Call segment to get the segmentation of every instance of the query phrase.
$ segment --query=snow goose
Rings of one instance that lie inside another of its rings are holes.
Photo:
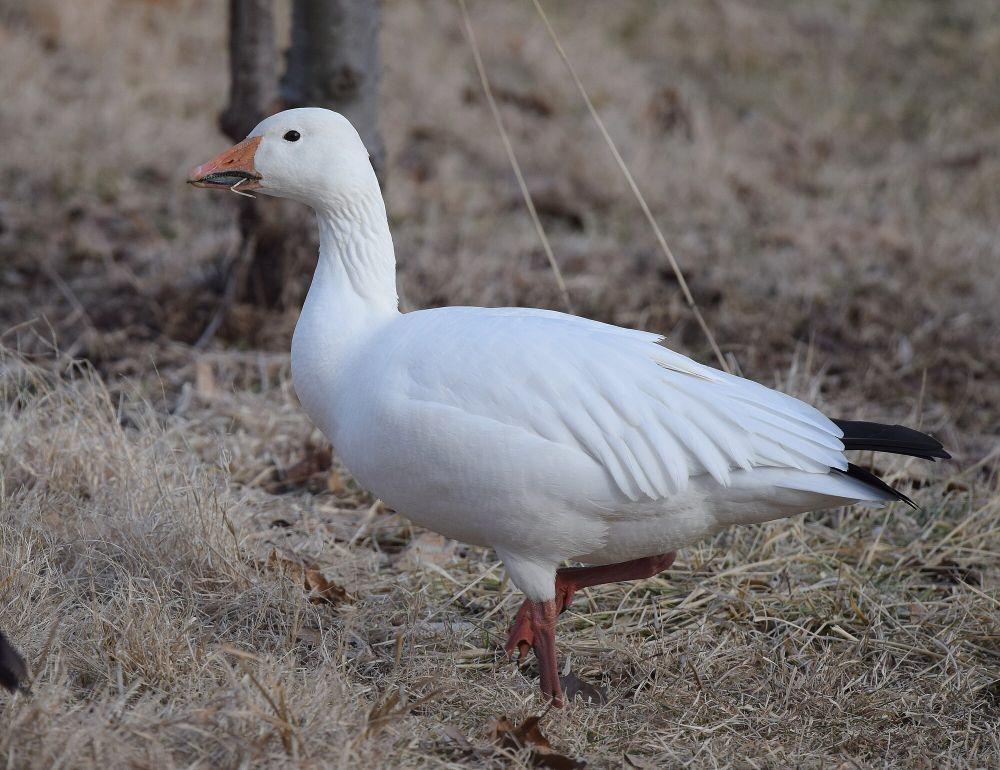
[[[508,654],[536,652],[543,694],[561,705],[554,636],[556,619],[580,587],[650,577],[670,567],[676,550],[733,524],[749,524],[861,501],[910,500],[872,474],[848,462],[844,449],[868,449],[931,459],[949,457],[937,440],[908,428],[830,419],[800,400],[698,363],[664,347],[661,335],[617,327],[553,311],[518,308],[449,307],[400,314],[397,305],[394,251],[382,196],[365,147],[347,118],[325,109],[288,109],[261,122],[244,141],[191,172],[194,186],[256,191],[305,203],[317,213],[320,244],[318,263],[292,339],[292,376],[302,405],[360,483],[414,522],[454,539],[494,548],[525,598],[505,644]],[[559,568],[565,560],[589,566]]]

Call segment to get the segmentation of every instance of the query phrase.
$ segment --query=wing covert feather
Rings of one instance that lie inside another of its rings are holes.
[[[603,467],[623,494],[632,500],[659,499],[683,490],[691,477],[707,473],[726,486],[733,470],[760,467],[788,468],[820,473],[847,468],[840,429],[816,409],[787,395],[697,363],[658,344],[661,337],[549,311],[513,309],[447,308],[406,314],[403,326],[408,396],[448,404],[469,413],[528,430],[545,439],[576,447]]]

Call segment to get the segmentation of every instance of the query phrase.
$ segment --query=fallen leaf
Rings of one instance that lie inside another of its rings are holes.
[[[309,441],[304,446],[302,458],[282,471],[275,471],[275,478],[264,485],[264,489],[271,494],[281,494],[301,486],[308,485],[318,490],[328,486],[328,473],[333,465],[332,449],[328,446],[319,446]]]
[[[975,567],[979,565],[963,566],[950,559],[942,559],[936,564],[926,564],[914,556],[903,562],[903,566],[919,568],[920,572],[936,581],[957,584],[965,583],[977,586],[983,586],[983,576],[980,570]]]
[[[286,469],[284,475],[286,483],[300,483],[319,473],[326,473],[332,466],[332,449],[327,446],[319,447],[307,442],[305,449],[305,457]]]
[[[451,740],[463,749],[468,751],[474,749],[473,745],[464,734],[463,732],[453,725],[443,723],[440,727],[441,731]]]
[[[305,567],[301,564],[281,556],[273,549],[269,555],[267,560],[266,567],[273,571],[286,574],[296,580],[302,579]]]
[[[540,722],[543,716],[531,716],[520,725],[515,725],[505,717],[500,717],[491,725],[490,734],[492,741],[501,748],[518,751],[526,748],[530,749],[530,762],[533,767],[551,768],[555,770],[575,770],[586,766],[586,762],[572,758],[554,751],[549,741],[540,730]]]
[[[423,565],[430,564],[438,566],[444,566],[454,559],[458,543],[433,532],[423,532],[412,540],[393,560],[393,564],[397,569],[404,570],[416,569]]]
[[[608,695],[605,689],[585,681],[573,672],[559,678],[566,700],[570,701],[577,697],[597,705],[605,705],[608,701]]]
[[[338,584],[327,579],[316,566],[297,562],[278,555],[276,551],[272,550],[268,557],[266,566],[273,571],[284,573],[297,582],[301,581],[304,589],[309,596],[310,602],[314,604],[329,604],[334,606],[345,603],[352,603],[356,600],[348,591]]]
[[[315,604],[324,603],[334,605],[345,603],[351,603],[355,600],[343,587],[329,580],[316,568],[307,568],[305,572],[304,583],[307,591],[311,592],[310,601]]]

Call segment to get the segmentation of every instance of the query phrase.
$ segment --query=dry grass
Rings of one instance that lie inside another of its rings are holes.
[[[112,398],[95,374],[57,367],[45,372],[12,356],[3,360],[2,503],[2,622],[38,668],[31,698],[5,699],[3,752],[16,764],[233,766],[264,763],[392,766],[482,764],[498,761],[484,735],[491,721],[505,712],[520,719],[537,711],[536,682],[504,662],[496,647],[520,597],[502,585],[502,571],[492,554],[441,541],[382,511],[319,457],[295,470],[308,439],[317,439],[292,401],[283,364],[260,382],[257,355],[216,354],[199,359],[200,373],[176,369],[195,386],[172,415],[124,389]],[[684,554],[667,578],[592,590],[561,623],[561,647],[574,673],[607,695],[607,706],[575,703],[543,725],[560,750],[606,767],[628,756],[658,767],[691,759],[695,764],[840,762],[987,766],[997,746],[997,481],[983,485],[973,472],[917,491],[925,510],[847,511],[734,531]],[[282,560],[315,566],[359,599],[349,604],[314,604]],[[397,694],[403,704],[433,696],[410,716],[402,705],[381,730],[366,733],[370,711]],[[464,734],[472,748],[457,744],[445,728]]]
[[[231,199],[191,194],[179,184],[187,167],[223,146],[212,124],[225,95],[222,3],[105,1],[83,4],[10,0],[0,4],[0,261],[2,353],[0,367],[0,624],[33,663],[32,697],[0,697],[0,756],[11,766],[497,766],[530,760],[498,753],[486,734],[493,719],[538,714],[535,680],[502,660],[496,645],[518,601],[491,553],[441,541],[379,508],[326,454],[289,388],[286,352],[294,311],[265,318],[238,306],[211,350],[190,348],[214,311],[235,238]],[[995,449],[1000,412],[1000,360],[989,354],[1000,328],[997,224],[1000,219],[1000,11],[989,2],[722,2],[546,5],[666,230],[720,340],[748,374],[801,394],[841,415],[919,421],[944,438],[957,459],[946,466],[879,458],[880,467],[924,508],[851,509],[732,531],[684,553],[665,578],[587,591],[560,624],[561,657],[608,702],[548,713],[541,727],[558,751],[603,766],[995,766],[1000,750],[1000,486]],[[386,2],[385,131],[391,152],[389,202],[408,305],[560,303],[481,96],[453,3]],[[493,80],[578,310],[596,318],[667,331],[677,346],[707,361],[709,354],[528,3],[470,3]],[[328,603],[322,591],[305,592],[299,565],[313,565],[357,600]]]

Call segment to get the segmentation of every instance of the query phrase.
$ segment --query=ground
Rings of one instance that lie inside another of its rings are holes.
[[[998,476],[1000,285],[1000,5],[983,1],[547,2],[554,25],[679,259],[711,329],[744,374],[814,402],[834,416],[904,422],[932,432],[955,454],[950,463],[861,456],[921,506],[836,510],[728,532],[684,552],[662,578],[584,591],[559,625],[559,653],[581,696],[540,721],[555,756],[495,739],[499,717],[518,723],[542,713],[533,666],[519,672],[498,649],[519,600],[492,552],[445,541],[409,525],[358,488],[298,407],[289,379],[287,345],[314,254],[306,236],[284,287],[285,311],[235,303],[214,335],[197,343],[219,309],[238,246],[237,197],[186,188],[185,171],[227,146],[214,121],[226,98],[225,4],[179,0],[4,0],[0,13],[0,624],[33,668],[30,697],[0,695],[0,757],[11,767],[216,767],[261,766],[481,767],[584,760],[592,767],[993,767],[1000,752],[1000,482]],[[482,96],[456,4],[445,0],[384,2],[382,120],[390,155],[387,195],[405,309],[450,304],[563,306]],[[469,3],[493,86],[578,314],[665,333],[673,347],[711,364],[712,354],[530,3]]]

